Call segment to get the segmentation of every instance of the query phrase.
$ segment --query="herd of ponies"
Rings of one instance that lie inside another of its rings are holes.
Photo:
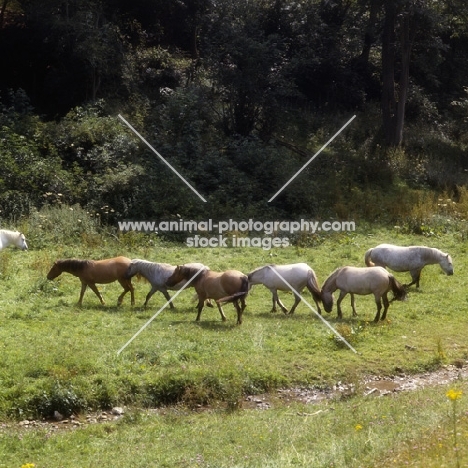
[[[80,306],[88,286],[104,305],[104,300],[96,285],[118,281],[123,289],[116,303],[121,304],[127,291],[131,293],[131,305],[135,304],[132,276],[138,275],[144,277],[151,285],[144,304],[145,308],[154,293],[160,291],[166,299],[170,307],[174,307],[168,290],[179,290],[184,287],[194,287],[198,298],[196,321],[200,320],[201,312],[205,305],[212,306],[211,300],[215,301],[222,319],[227,321],[221,305],[232,302],[237,312],[237,324],[241,324],[249,290],[254,285],[262,284],[269,289],[272,295],[272,312],[276,311],[277,304],[285,314],[292,314],[302,298],[301,293],[307,287],[320,314],[322,305],[326,312],[332,312],[334,300],[333,293],[338,290],[337,317],[342,318],[341,302],[346,295],[350,293],[353,316],[357,316],[354,295],[374,295],[377,309],[374,321],[385,320],[390,303],[387,294],[392,290],[394,300],[405,300],[408,286],[419,286],[421,272],[425,265],[438,264],[446,274],[452,275],[454,271],[451,256],[437,249],[424,246],[413,246],[405,247],[388,244],[381,244],[364,252],[364,267],[346,266],[338,268],[327,277],[321,288],[313,268],[305,263],[278,265],[273,264],[261,266],[246,274],[237,270],[218,272],[201,263],[187,263],[177,266],[164,263],[157,263],[140,259],[131,259],[122,256],[101,260],[75,259],[60,259],[54,262],[46,278],[51,281],[64,272],[74,275],[81,280],[81,290],[78,302]],[[0,250],[11,245],[27,251],[28,246],[24,235],[18,231],[0,230]],[[279,298],[278,291],[288,291],[293,293],[295,301],[289,312]],[[412,281],[406,285],[400,284],[386,268],[398,272],[409,272]],[[384,309],[381,315],[382,302]]]

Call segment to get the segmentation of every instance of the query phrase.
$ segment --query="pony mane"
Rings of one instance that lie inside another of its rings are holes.
[[[322,290],[326,290],[328,287],[330,283],[336,279],[336,277],[338,274],[342,269],[342,267],[338,267],[328,276],[322,286]]]
[[[183,268],[184,271],[190,274],[190,276],[192,276],[196,274],[200,269],[192,266],[181,265],[180,267]],[[202,269],[202,271],[200,274],[207,270]]]
[[[258,267],[251,271],[248,275],[253,274],[264,269],[266,269],[270,267],[274,267],[277,265],[275,264],[268,264],[270,265],[266,265]]]
[[[142,259],[134,259],[131,261],[131,265],[135,266],[137,273],[145,277],[149,277],[148,279],[156,275],[165,274],[171,274],[173,269],[175,269],[175,266],[165,263],[158,263],[149,261]]]
[[[180,265],[180,266],[183,270],[187,276],[187,281],[198,273],[200,269],[195,267]],[[209,270],[205,269],[202,269],[202,270],[196,277],[193,281],[195,282],[202,278]]]
[[[423,258],[430,261],[434,261],[438,262],[441,258],[447,256],[448,254],[436,248],[430,247],[423,247],[419,249]]]
[[[68,271],[66,272],[76,273],[80,272],[86,267],[92,264],[94,262],[90,260],[76,259],[63,259],[61,260],[57,260],[56,262],[62,269]]]

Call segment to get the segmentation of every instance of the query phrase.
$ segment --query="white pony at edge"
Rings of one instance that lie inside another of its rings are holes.
[[[412,279],[412,282],[404,286],[408,287],[414,284],[419,288],[420,276],[424,266],[432,264],[439,264],[443,271],[448,275],[453,275],[454,270],[451,256],[437,249],[424,246],[416,246],[402,247],[389,244],[382,244],[370,249],[365,254],[365,262],[367,266],[376,266],[387,267],[394,271],[399,272],[409,271]]]
[[[13,231],[0,229],[0,250],[1,250],[11,245],[15,246],[23,250],[28,250],[28,248],[24,234],[17,231]]]

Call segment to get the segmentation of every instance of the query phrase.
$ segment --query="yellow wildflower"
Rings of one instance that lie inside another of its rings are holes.
[[[27,463],[25,464],[24,464],[20,467],[23,468],[35,468],[36,465],[33,463]]]
[[[355,426],[355,430],[358,431],[362,430],[363,428],[364,427],[360,424],[358,424]]]
[[[446,395],[450,400],[454,401],[461,398],[461,396],[463,392],[461,390],[457,390],[451,389],[446,393]]]

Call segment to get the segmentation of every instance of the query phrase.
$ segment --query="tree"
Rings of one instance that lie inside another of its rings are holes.
[[[290,93],[294,86],[287,75],[287,45],[280,35],[266,31],[261,20],[261,5],[244,0],[236,3],[226,1],[209,19],[203,38],[203,58],[209,69],[214,86],[213,90],[217,96],[223,129],[227,135],[237,134],[245,137],[250,135],[256,130],[265,135],[270,134],[277,113],[275,108],[278,99]]]
[[[383,126],[386,143],[391,146],[398,146],[402,143],[405,109],[408,93],[409,77],[410,54],[416,27],[412,22],[413,13],[409,2],[399,8],[395,0],[384,0],[384,24],[382,38],[382,110]],[[398,91],[396,91],[396,80],[397,38],[397,27],[400,33],[400,67],[398,85]]]

